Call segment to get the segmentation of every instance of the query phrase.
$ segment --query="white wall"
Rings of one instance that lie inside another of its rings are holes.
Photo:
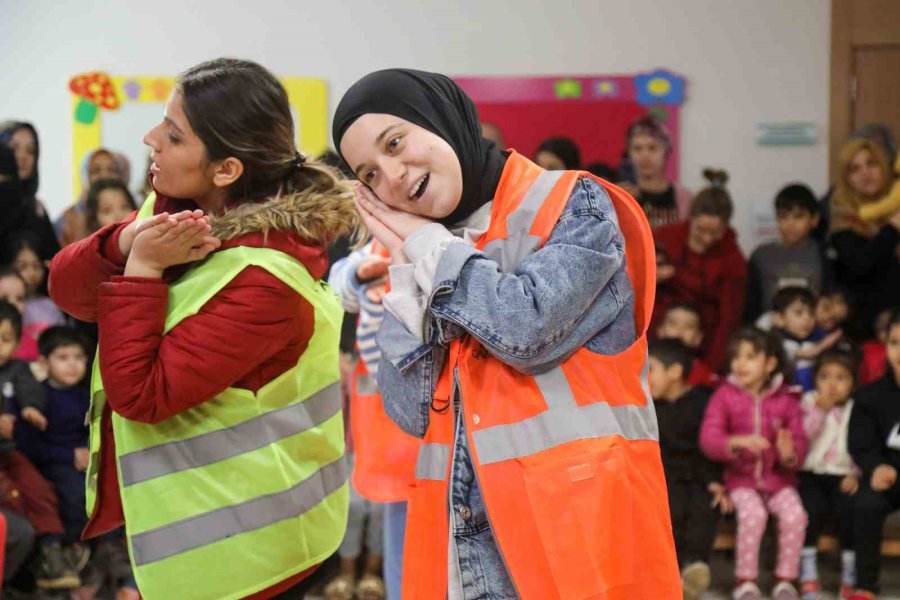
[[[55,214],[69,202],[70,129],[68,78],[75,73],[96,69],[122,73],[174,74],[196,62],[224,54],[255,59],[282,76],[320,76],[330,82],[332,111],[342,93],[361,75],[377,68],[407,66],[460,75],[622,73],[663,66],[687,76],[689,97],[683,109],[681,180],[696,190],[702,185],[701,169],[708,164],[728,168],[737,208],[735,222],[746,250],[753,247],[754,212],[769,213],[773,194],[787,181],[802,180],[821,192],[826,187],[830,4],[827,0],[537,0],[417,0],[343,1],[253,0],[105,2],[59,2],[44,0],[0,0],[0,82],[0,119],[11,117],[35,122],[42,137],[41,195]],[[819,125],[819,142],[813,146],[778,148],[756,146],[754,125],[759,121],[805,120]]]

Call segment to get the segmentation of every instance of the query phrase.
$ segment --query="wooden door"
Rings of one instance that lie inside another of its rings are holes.
[[[900,139],[900,25],[900,0],[832,0],[832,50],[830,108],[830,152],[831,180],[835,179],[837,157],[842,146],[854,130],[867,123],[878,122],[890,126],[896,139]]]
[[[869,122],[879,122],[890,126],[895,135],[900,135],[900,45],[893,46],[861,47],[856,49],[854,55],[854,80],[855,93],[851,98],[853,105],[853,130]]]

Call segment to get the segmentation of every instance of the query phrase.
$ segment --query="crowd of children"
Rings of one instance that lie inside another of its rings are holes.
[[[830,204],[819,202],[806,184],[788,184],[773,199],[779,239],[756,248],[745,262],[729,224],[733,211],[724,171],[707,171],[710,186],[694,197],[661,176],[669,148],[665,127],[645,116],[629,130],[629,150],[639,171],[629,184],[653,219],[658,251],[658,300],[653,322],[648,381],[655,404],[675,542],[686,598],[698,598],[711,583],[709,560],[724,514],[735,518],[734,598],[741,600],[759,599],[760,548],[770,515],[778,522],[774,598],[814,600],[823,592],[817,566],[819,538],[832,522],[841,548],[841,599],[865,600],[878,592],[883,524],[900,506],[900,299],[896,293],[900,240],[900,216],[892,213],[868,220],[865,208],[887,190],[893,178],[879,144],[850,142]],[[80,600],[90,600],[102,586],[117,588],[120,598],[138,598],[121,532],[113,532],[89,545],[80,540],[85,523],[85,472],[89,451],[85,416],[90,402],[86,382],[96,342],[96,329],[61,312],[47,296],[47,267],[58,238],[64,245],[125,218],[138,207],[127,185],[128,168],[117,153],[98,149],[85,163],[85,188],[76,205],[57,223],[55,239],[48,241],[49,217],[37,197],[37,132],[25,123],[0,126],[0,193],[9,213],[0,248],[0,511],[8,522],[4,579],[12,580],[27,571],[39,589],[71,589]],[[384,598],[380,507],[354,497],[340,575],[326,591],[332,598]],[[356,253],[332,279],[347,309],[360,312],[358,345],[369,373],[378,371],[374,335],[379,323],[387,262],[367,250]],[[558,138],[542,146],[540,161],[562,169],[581,159]],[[364,538],[368,560],[358,581],[354,563],[363,552]],[[834,236],[823,240],[815,232],[827,218]],[[864,181],[864,170],[882,168],[879,182]]]

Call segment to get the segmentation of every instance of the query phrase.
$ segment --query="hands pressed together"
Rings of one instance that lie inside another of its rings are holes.
[[[208,217],[200,209],[173,214],[163,213],[131,223],[119,236],[119,245],[123,255],[127,257],[125,276],[160,278],[164,270],[171,266],[202,260],[211,252],[221,246],[221,241],[211,235],[211,228]]]
[[[355,186],[355,204],[367,228],[373,235],[389,252],[394,265],[402,264],[408,262],[403,252],[402,247],[405,240],[420,228],[432,222],[430,219],[398,210],[390,207],[379,199],[369,188],[358,182]]]

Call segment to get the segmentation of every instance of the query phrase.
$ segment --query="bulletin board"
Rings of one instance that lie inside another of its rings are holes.
[[[599,160],[616,169],[625,146],[625,131],[634,119],[649,112],[658,117],[668,128],[672,141],[672,152],[666,167],[666,174],[673,182],[678,180],[680,120],[679,109],[685,98],[686,81],[683,77],[665,69],[658,69],[650,72],[625,75],[514,77],[454,77],[455,81],[466,91],[476,104],[482,121],[495,125],[503,134],[507,146],[532,159],[540,143],[548,137],[565,136],[574,140],[580,148],[583,166]]]
[[[82,188],[81,165],[85,157],[92,151],[100,147],[106,147],[125,154],[131,161],[132,181],[143,178],[148,150],[141,142],[143,135],[149,128],[162,120],[163,106],[175,83],[175,76],[127,75],[90,72],[77,75],[68,82],[72,99],[71,120],[73,147],[71,177],[73,199],[78,198]],[[327,150],[329,130],[327,85],[324,79],[287,77],[279,79],[286,90],[296,124],[298,147],[305,153],[316,156]],[[128,138],[128,148],[116,142],[124,137]],[[115,124],[105,129],[104,123]]]

